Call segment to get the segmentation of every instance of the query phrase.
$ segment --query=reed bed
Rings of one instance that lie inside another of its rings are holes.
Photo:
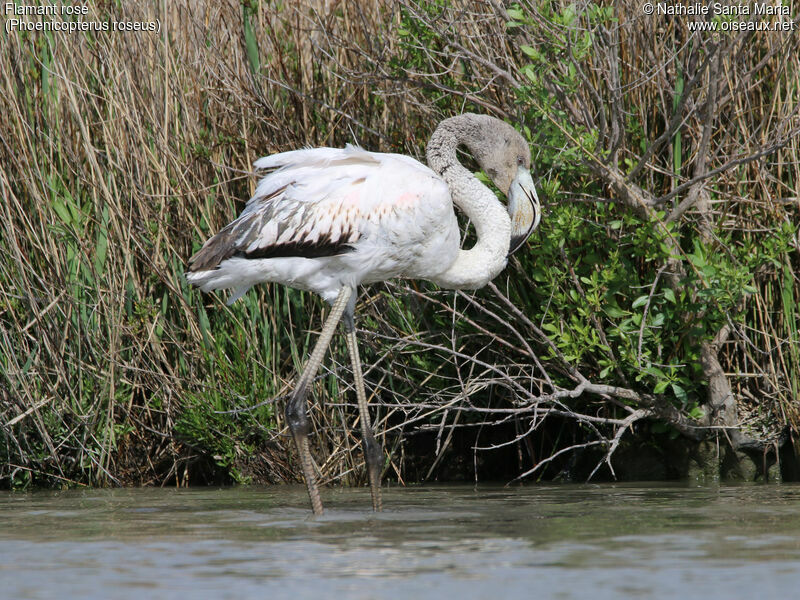
[[[798,104],[800,54],[797,34],[693,35],[676,19],[667,25],[635,16],[634,1],[610,7],[560,2],[335,2],[304,0],[296,2],[90,2],[86,21],[159,23],[159,32],[18,32],[2,35],[0,118],[0,482],[6,486],[186,484],[220,481],[288,481],[296,477],[281,404],[327,310],[317,298],[276,285],[263,285],[232,306],[188,288],[182,275],[189,255],[237,214],[255,187],[250,167],[259,156],[303,146],[361,144],[371,150],[401,152],[423,159],[425,141],[439,120],[465,110],[495,114],[522,125],[530,140],[548,213],[538,235],[491,287],[478,293],[443,292],[424,282],[391,281],[361,292],[358,309],[366,376],[380,437],[390,452],[385,472],[401,482],[436,477],[553,477],[570,471],[613,475],[611,457],[628,430],[641,436],[686,434],[715,401],[713,390],[724,378],[755,451],[792,444],[800,425],[799,207],[800,155]],[[338,341],[315,387],[314,444],[325,480],[360,484],[364,479],[344,345]],[[589,455],[597,467],[579,470],[580,457]]]

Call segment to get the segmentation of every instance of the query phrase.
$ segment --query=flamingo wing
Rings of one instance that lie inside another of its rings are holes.
[[[207,241],[201,250],[190,259],[190,270],[195,272],[214,269],[223,261],[232,257],[251,258],[303,257],[312,258],[342,254],[352,251],[368,225],[403,212],[413,211],[423,195],[429,195],[433,190],[450,202],[446,184],[432,171],[420,163],[406,156],[372,153],[350,145],[343,149],[321,148],[291,151],[263,158],[255,162],[256,169],[271,170],[262,180],[240,216]],[[415,183],[421,179],[427,194],[423,194]],[[409,192],[397,187],[402,184],[411,187]]]

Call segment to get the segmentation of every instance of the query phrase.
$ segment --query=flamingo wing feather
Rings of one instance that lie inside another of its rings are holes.
[[[413,213],[425,192],[414,184],[420,179],[428,181],[427,191],[445,195],[445,201],[450,202],[446,185],[426,166],[406,156],[371,153],[349,144],[345,149],[323,148],[297,150],[269,156],[255,162],[256,169],[271,171],[260,181],[254,194],[239,217],[210,239],[190,260],[190,270],[195,272],[215,269],[224,260],[234,257],[259,259],[263,258],[296,257],[314,258],[351,253],[367,227],[379,225],[381,220],[404,212]]]

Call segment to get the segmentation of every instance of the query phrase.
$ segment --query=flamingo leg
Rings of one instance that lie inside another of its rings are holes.
[[[373,434],[369,413],[355,330],[352,303],[344,314],[344,323],[346,334],[346,343],[352,364],[359,411],[362,437],[362,446],[367,466],[372,498],[373,510],[377,512],[382,511],[382,504],[380,484],[382,458],[383,454],[382,447]]]
[[[324,324],[316,344],[309,359],[298,380],[287,404],[285,413],[287,422],[297,447],[314,515],[321,515],[323,511],[322,502],[316,480],[313,462],[309,447],[308,436],[310,427],[307,412],[307,399],[308,389],[320,366],[331,341],[337,325],[348,305],[352,292],[351,287],[343,287],[340,291]]]

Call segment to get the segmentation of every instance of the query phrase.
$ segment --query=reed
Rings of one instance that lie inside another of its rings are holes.
[[[182,277],[187,257],[239,212],[254,186],[249,166],[260,156],[306,145],[340,145],[355,141],[372,150],[402,152],[422,159],[425,141],[438,120],[464,110],[488,112],[526,125],[550,213],[528,254],[518,257],[493,288],[474,294],[442,292],[423,282],[392,282],[363,291],[359,300],[367,379],[378,414],[376,426],[391,451],[386,472],[400,480],[437,476],[445,453],[462,437],[481,456],[512,448],[517,474],[552,460],[571,443],[604,449],[614,444],[628,414],[606,396],[571,394],[571,372],[642,394],[662,394],[686,416],[703,403],[705,380],[687,360],[698,357],[682,347],[693,334],[677,313],[690,311],[712,337],[732,314],[733,331],[720,346],[720,360],[748,421],[767,438],[800,425],[798,190],[800,155],[797,106],[800,77],[797,35],[767,34],[723,38],[713,67],[702,66],[717,42],[690,36],[676,21],[656,35],[654,20],[624,18],[624,11],[593,6],[569,14],[569,4],[528,2],[506,8],[483,2],[268,3],[250,2],[88,3],[91,21],[160,22],[160,33],[5,33],[0,52],[0,433],[0,481],[5,486],[60,485],[184,484],[223,480],[284,482],[295,477],[283,426],[282,399],[312,345],[325,307],[309,295],[277,286],[260,286],[233,306],[189,289]],[[636,185],[657,197],[678,191],[660,210],[676,210],[693,188],[678,190],[695,177],[701,152],[709,173],[737,157],[751,157],[781,142],[763,157],[727,167],[698,192],[702,201],[678,216],[685,265],[693,266],[691,239],[702,240],[704,256],[729,256],[728,268],[707,260],[723,277],[697,267],[693,290],[710,283],[717,300],[687,307],[658,288],[647,318],[624,325],[671,251],[660,253],[655,224],[640,230],[642,215],[607,201],[615,192],[593,160],[614,165]],[[316,383],[321,406],[313,414],[323,478],[353,483],[363,479],[346,356],[341,345]],[[436,440],[426,463],[411,462],[415,439]],[[617,296],[610,313],[608,289],[639,285],[645,291]],[[720,109],[711,117],[701,109],[714,88]],[[642,366],[642,357],[676,366],[657,373]],[[600,236],[615,250],[592,252],[588,245]],[[724,299],[724,288],[735,284],[753,291]],[[615,277],[603,279],[602,265],[616,266]]]

